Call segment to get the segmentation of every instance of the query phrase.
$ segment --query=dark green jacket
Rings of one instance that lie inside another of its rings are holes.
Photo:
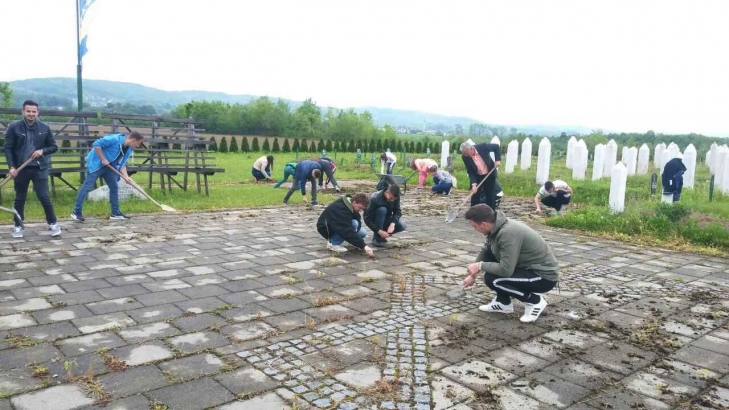
[[[481,271],[501,277],[511,277],[517,267],[535,272],[545,279],[556,282],[559,280],[559,267],[557,261],[545,240],[534,230],[522,222],[507,218],[503,212],[496,210],[496,219],[494,227],[479,255],[477,261],[481,261]],[[489,245],[494,256],[499,262],[483,262]]]

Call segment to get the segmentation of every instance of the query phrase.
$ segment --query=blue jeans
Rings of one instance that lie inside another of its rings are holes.
[[[335,233],[331,238],[330,241],[332,245],[341,245],[344,241],[344,240],[339,234]],[[360,238],[365,238],[367,235],[363,225],[357,233]],[[354,229],[357,229],[358,223],[358,221],[353,219],[352,222]]]
[[[258,181],[266,179],[266,178],[260,170],[253,168],[252,169],[252,176]],[[266,166],[265,170],[266,174],[271,175],[270,168]]]
[[[386,173],[390,175],[393,174],[393,170],[394,168],[395,162],[387,162],[386,165]]]
[[[446,194],[449,192],[452,187],[452,183],[448,182],[444,182],[440,181],[437,177],[434,176],[434,181],[435,185],[431,188],[431,192],[437,193]]]
[[[92,173],[87,171],[84,183],[79,190],[75,203],[73,212],[77,215],[82,215],[82,207],[87,195],[94,187],[98,178],[103,178],[109,189],[109,198],[112,215],[121,215],[121,212],[119,208],[118,189],[118,176],[113,170],[106,166],[102,166],[100,169]]]
[[[386,231],[389,226],[391,222],[391,216],[388,212],[386,207],[383,206],[376,209],[375,214],[375,226],[378,230],[382,230]],[[393,234],[404,231],[406,229],[406,225],[400,220],[395,224],[395,229]],[[374,238],[379,241],[383,240],[377,233],[375,230],[374,234]]]

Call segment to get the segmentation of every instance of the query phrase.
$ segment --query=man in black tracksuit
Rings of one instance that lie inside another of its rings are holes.
[[[324,238],[328,240],[327,249],[337,252],[346,252],[347,248],[342,245],[345,241],[356,247],[364,250],[369,256],[373,256],[373,252],[371,248],[365,244],[364,239],[366,236],[366,232],[362,226],[360,214],[368,205],[369,199],[365,194],[360,193],[353,196],[347,195],[343,196],[336,200],[324,209],[317,222],[317,230]]]
[[[678,202],[680,199],[683,183],[683,175],[687,169],[680,158],[674,158],[667,162],[663,170],[662,175],[663,195],[673,194],[673,202]]]
[[[387,242],[387,238],[406,229],[405,224],[401,222],[400,189],[398,185],[390,185],[387,189],[378,191],[372,194],[369,199],[369,204],[364,213],[364,219],[366,224],[374,233],[372,242],[374,246],[381,247]]]
[[[48,191],[48,172],[51,165],[50,156],[58,150],[56,142],[50,126],[38,119],[38,103],[28,100],[23,103],[22,111],[24,119],[10,123],[5,134],[4,152],[9,169],[8,173],[9,177],[14,179],[15,196],[14,208],[20,216],[21,220],[24,219],[24,207],[30,182],[33,182],[34,191],[43,208],[52,237],[59,236],[61,232]],[[16,218],[13,237],[20,238],[24,236],[22,225]],[[29,159],[33,159],[25,168],[20,171],[15,170]]]

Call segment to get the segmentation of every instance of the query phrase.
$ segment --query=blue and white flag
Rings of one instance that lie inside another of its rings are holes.
[[[93,15],[95,8],[94,6],[97,2],[97,0],[78,0],[78,10],[79,14],[78,18],[79,30],[79,42],[78,46],[79,62],[80,63],[84,55],[88,52],[87,45],[89,30],[93,19]]]

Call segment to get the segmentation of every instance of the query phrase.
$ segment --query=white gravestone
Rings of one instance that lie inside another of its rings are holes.
[[[508,145],[507,150],[505,171],[507,174],[515,172],[513,171],[518,161],[519,149],[519,142],[516,140],[512,140]]]
[[[715,175],[719,151],[719,147],[714,141],[710,148],[709,154],[707,154],[707,161],[710,171],[710,175]]]
[[[569,169],[573,169],[574,163],[574,150],[577,143],[576,137],[572,136],[571,136],[568,142],[567,146],[566,163],[566,167]]]
[[[696,162],[697,156],[697,152],[693,144],[689,144],[684,151],[684,155],[682,160],[687,169],[684,175],[683,186],[686,188],[694,189],[695,175]]]
[[[521,151],[521,170],[528,170],[531,166],[531,162],[532,144],[529,138],[527,138],[522,142]]]
[[[625,197],[627,178],[627,170],[623,163],[619,161],[612,169],[609,199],[609,204],[611,213],[615,214],[624,212]]]
[[[545,136],[542,140],[539,145],[538,156],[538,163],[537,168],[536,183],[540,185],[544,184],[549,178],[549,171],[551,156],[551,145],[549,140]]]
[[[588,150],[584,141],[585,140],[581,140],[575,144],[574,150],[572,156],[572,168],[573,172],[572,176],[574,180],[584,180],[588,162]]]
[[[728,192],[724,189],[729,187],[729,181],[725,181],[725,175],[727,175],[727,170],[729,170],[729,149],[725,145],[720,147],[717,151],[715,181],[715,188],[719,189],[723,192]]]
[[[446,169],[448,162],[447,160],[450,152],[450,144],[448,140],[442,142],[441,155],[441,169]]]
[[[606,145],[602,144],[598,144],[595,148],[593,163],[592,181],[602,179],[603,175]]]
[[[657,169],[662,169],[662,164],[663,152],[666,148],[666,145],[663,143],[659,143],[661,144],[656,145],[654,149],[654,167]]]
[[[636,173],[638,149],[634,147],[630,147],[625,154],[624,164],[625,164],[629,175],[635,175]]]
[[[616,164],[617,160],[618,145],[615,141],[611,139],[606,146],[605,157],[603,167],[603,175],[607,177],[611,177],[612,173],[612,167]]]
[[[648,173],[648,170],[650,158],[650,150],[646,144],[643,144],[639,150],[638,158],[637,173],[639,175],[644,175]]]
[[[674,158],[672,150],[668,148],[666,148],[662,153],[660,170],[662,175],[662,173],[667,162]]]
[[[491,141],[491,144],[495,144],[500,146],[500,138],[499,140],[498,136],[494,136]],[[492,160],[495,161],[495,155],[492,151],[488,154],[490,155]]]
[[[622,148],[621,157],[620,157],[622,162],[626,165],[626,161],[628,153],[629,148],[627,145]]]

